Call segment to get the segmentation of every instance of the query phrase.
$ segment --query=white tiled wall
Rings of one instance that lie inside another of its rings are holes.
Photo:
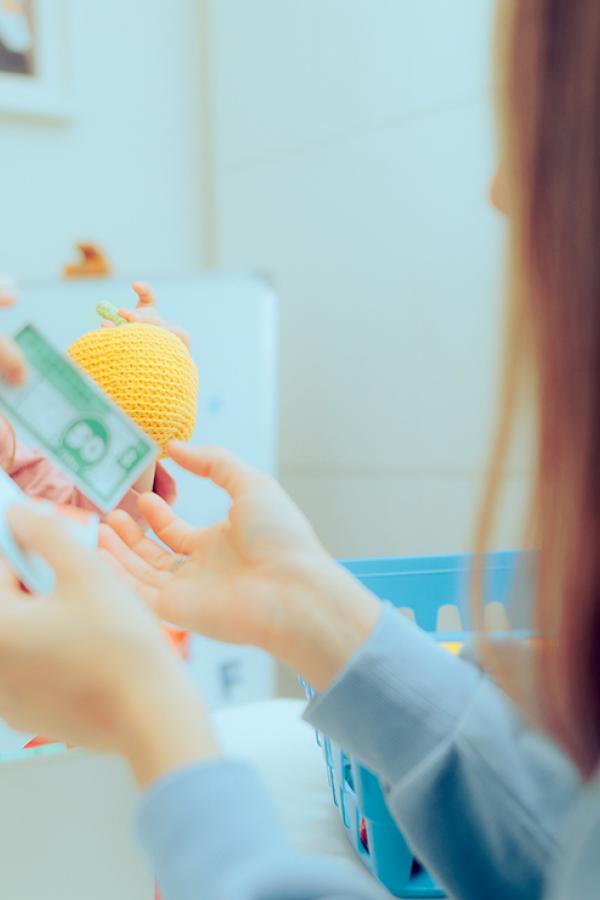
[[[101,3],[68,1],[68,30],[64,37],[63,57],[70,74],[73,114],[70,120],[52,122],[24,117],[8,117],[0,109],[0,186],[2,209],[0,220],[0,272],[7,272],[25,282],[54,280],[71,256],[74,241],[96,240],[105,249],[116,271],[124,277],[152,279],[158,276],[172,276],[198,269],[203,251],[200,106],[201,100],[198,43],[198,0],[179,0],[175,5],[158,0],[105,0]],[[50,10],[62,4],[49,2]]]
[[[491,0],[419,0],[243,0],[211,0],[213,60],[217,63],[215,109],[218,120],[218,154],[224,167],[239,166],[380,128],[479,96],[488,67],[488,41]]]
[[[213,226],[220,265],[256,268],[271,274],[282,302],[281,387],[281,477],[310,516],[330,549],[338,555],[448,551],[469,547],[470,525],[492,421],[499,326],[501,224],[486,202],[487,183],[495,165],[488,84],[492,0],[302,0],[211,0],[217,219]],[[516,469],[508,487],[509,502],[499,533],[499,543],[510,543],[525,476]]]

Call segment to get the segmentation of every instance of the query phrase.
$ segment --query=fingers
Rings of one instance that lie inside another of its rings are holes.
[[[226,491],[234,500],[242,494],[254,488],[265,485],[268,477],[254,470],[226,451],[219,448],[201,448],[178,442],[170,442],[167,448],[170,457],[183,468],[201,477],[206,478]]]
[[[18,347],[13,341],[4,336],[0,335],[0,375],[8,381],[11,385],[20,386],[25,382],[27,369],[25,360]]]
[[[161,327],[166,327],[161,318],[157,308],[153,305],[142,305],[138,304],[135,310],[130,310],[122,307],[118,310],[120,317],[130,323],[151,324],[159,325]]]
[[[139,298],[135,308],[142,313],[138,315],[133,311],[122,309],[118,310],[121,316],[130,322],[148,322],[151,324],[156,324],[170,331],[178,337],[184,344],[189,349],[191,343],[189,335],[184,329],[173,325],[163,320],[158,311],[154,292],[150,286],[144,282],[134,282],[132,288]]]
[[[145,536],[144,532],[138,524],[128,513],[121,509],[116,509],[106,517],[106,522],[109,528],[101,527],[101,536],[109,532],[116,533],[127,546],[132,548],[142,540]]]
[[[171,324],[167,324],[166,327],[177,337],[181,340],[189,350],[191,346],[191,339],[189,333],[184,329],[180,327]]]
[[[191,552],[195,530],[184,521],[176,516],[171,506],[156,494],[150,493],[141,495],[139,499],[139,508],[155,535],[176,553],[185,555]]]
[[[124,510],[116,510],[107,517],[107,530],[115,534],[125,546],[151,567],[163,569],[168,569],[172,554],[150,538],[134,520]],[[101,535],[105,534],[101,528]]]
[[[90,570],[94,565],[94,557],[72,538],[64,524],[54,515],[48,515],[27,506],[14,506],[9,509],[7,515],[9,524],[17,541],[24,549],[37,552],[50,564],[59,579],[66,578],[86,579],[90,577]]]
[[[157,306],[153,291],[150,286],[150,285],[144,282],[134,282],[132,287],[138,298],[137,308],[140,309]]]
[[[135,312],[124,308],[119,308],[118,312],[120,316],[128,322],[133,323],[137,322],[138,318]]]
[[[113,554],[101,547],[97,553],[102,560],[119,578],[123,582],[129,587],[132,592],[136,594],[154,611],[158,594],[159,594],[159,588],[138,579],[123,567]]]
[[[100,528],[99,535],[99,547],[108,553],[119,565],[122,570],[128,573],[138,580],[152,584],[157,582],[161,573],[138,555],[113,529],[104,523]]]

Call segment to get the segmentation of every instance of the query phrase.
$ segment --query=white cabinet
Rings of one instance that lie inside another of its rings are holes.
[[[276,458],[277,306],[275,295],[269,285],[254,275],[215,273],[153,283],[163,316],[188,330],[201,377],[198,422],[193,441],[224,446],[263,471],[274,472]],[[131,306],[136,298],[126,281],[88,280],[26,287],[22,291],[19,306],[0,315],[1,330],[10,333],[27,321],[33,322],[62,350],[77,337],[100,323],[94,306],[104,299],[121,306]],[[254,649],[228,646],[193,638],[191,667],[212,707],[268,697],[274,692],[274,667],[272,661]],[[177,508],[181,515],[196,525],[207,525],[224,517],[229,503],[224,493],[184,472],[177,473],[179,492]]]

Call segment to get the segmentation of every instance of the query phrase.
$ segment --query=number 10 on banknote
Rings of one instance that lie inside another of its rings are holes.
[[[15,340],[28,362],[28,379],[24,386],[14,388],[0,380],[0,406],[23,439],[55,461],[93,503],[105,512],[114,508],[147,467],[159,457],[159,448],[97,385],[71,361],[57,350],[30,324],[18,331]]]

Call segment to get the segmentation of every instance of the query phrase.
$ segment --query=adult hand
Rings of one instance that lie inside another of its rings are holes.
[[[330,559],[303,515],[274,480],[246,466],[223,451],[213,449],[203,450],[176,443],[169,446],[170,455],[180,466],[211,481],[228,492],[232,501],[227,520],[208,529],[194,529],[177,517],[171,508],[154,494],[140,497],[141,512],[158,538],[170,548],[170,553],[146,536],[124,512],[118,511],[108,517],[109,528],[104,528],[101,543],[115,563],[162,618],[184,629],[196,631],[218,640],[253,644],[270,652],[307,677],[319,690],[326,686],[371,632],[381,612],[381,605]]]
[[[0,715],[19,730],[36,732],[85,747],[118,753],[129,761],[139,782],[144,785],[177,766],[218,753],[195,689],[164,638],[159,625],[143,603],[121,583],[103,562],[73,541],[62,523],[23,506],[9,511],[9,522],[20,545],[45,557],[56,573],[56,588],[50,599],[24,595],[4,562],[0,566]]]

